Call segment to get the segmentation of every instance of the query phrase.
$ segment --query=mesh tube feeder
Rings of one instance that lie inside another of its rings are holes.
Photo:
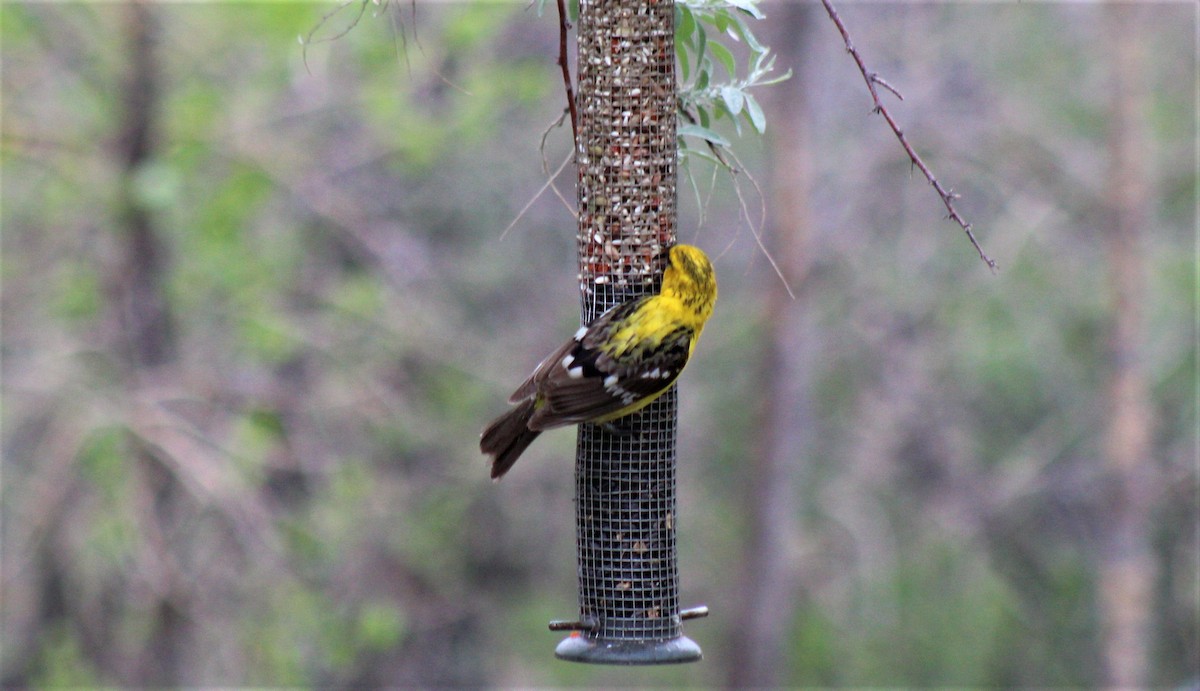
[[[577,144],[581,321],[588,324],[613,305],[658,291],[662,268],[657,257],[675,242],[677,145],[674,61],[674,5],[672,0],[581,0],[578,27],[578,135]],[[701,659],[700,647],[682,634],[682,621],[708,614],[704,606],[680,610],[676,535],[676,465],[677,393],[675,386],[645,408],[615,422],[616,428],[586,424],[579,426],[576,457],[575,484],[579,619],[551,622],[550,629],[573,631],[556,649],[556,657],[571,661],[630,665],[687,662]]]

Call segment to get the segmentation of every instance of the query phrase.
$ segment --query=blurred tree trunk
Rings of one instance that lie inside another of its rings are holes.
[[[135,2],[129,4],[125,19],[126,40],[130,63],[121,95],[122,120],[124,124],[117,143],[122,175],[122,185],[119,214],[124,234],[124,263],[116,280],[120,323],[131,361],[135,367],[152,367],[169,362],[175,355],[174,328],[162,285],[165,260],[163,244],[149,210],[138,194],[138,178],[145,173],[145,165],[153,161],[160,91],[160,77],[154,48],[157,41],[156,19],[147,3]]]
[[[144,199],[139,194],[139,178],[146,175],[147,164],[154,162],[162,84],[156,48],[159,32],[158,20],[149,2],[137,1],[129,3],[122,19],[129,65],[118,97],[123,127],[118,134],[117,155],[121,178],[118,214],[123,253],[113,284],[117,287],[114,301],[121,330],[120,342],[125,351],[131,374],[127,384],[130,391],[137,390],[146,370],[153,371],[175,360],[176,351],[175,330],[164,287],[165,249],[161,233]],[[178,585],[168,581],[152,607],[152,628],[139,660],[127,670],[124,678],[138,685],[166,686],[179,684],[188,646],[190,620],[179,598]],[[173,474],[166,471],[143,444],[133,444],[138,460],[138,493],[153,498],[140,507],[138,520],[146,534],[157,534],[170,529],[163,508],[171,505],[181,489]]]
[[[761,395],[756,428],[759,445],[750,458],[744,504],[750,513],[739,592],[743,598],[730,647],[733,661],[728,682],[733,687],[777,687],[783,678],[787,635],[795,610],[798,581],[795,559],[799,550],[799,480],[813,428],[808,371],[813,338],[806,310],[809,303],[806,277],[811,263],[808,197],[810,184],[806,86],[800,64],[812,15],[808,4],[790,3],[769,8],[770,37],[767,43],[779,52],[781,66],[793,68],[793,78],[766,93],[770,179],[766,243],[797,296],[793,300],[783,282],[770,270],[764,271],[763,335],[756,391]]]
[[[1141,236],[1148,222],[1147,142],[1144,130],[1146,96],[1143,75],[1145,47],[1132,29],[1140,14],[1138,6],[1118,4],[1106,6],[1111,77],[1107,150],[1109,161],[1105,194],[1107,207],[1104,234],[1112,299],[1109,331],[1108,402],[1105,454],[1112,491],[1108,499],[1112,518],[1105,524],[1099,564],[1099,592],[1103,635],[1105,684],[1123,688],[1144,687],[1148,682],[1152,596],[1156,570],[1151,541],[1155,469],[1151,453],[1151,413],[1144,362],[1144,333],[1141,308],[1145,297],[1144,272]]]

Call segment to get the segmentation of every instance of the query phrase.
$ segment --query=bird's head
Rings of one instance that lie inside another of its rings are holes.
[[[705,253],[697,247],[683,244],[670,247],[667,257],[667,266],[664,273],[662,293],[676,297],[694,310],[702,323],[710,316],[717,296],[717,287],[714,268]]]

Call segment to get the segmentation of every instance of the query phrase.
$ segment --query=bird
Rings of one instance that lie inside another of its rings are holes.
[[[707,255],[696,246],[677,244],[667,249],[665,266],[660,292],[628,300],[607,310],[543,360],[507,400],[515,406],[488,424],[481,434],[480,451],[490,457],[490,477],[498,482],[542,431],[580,423],[606,424],[643,408],[664,393],[675,382],[689,360],[704,327],[712,313],[717,296],[716,273]]]

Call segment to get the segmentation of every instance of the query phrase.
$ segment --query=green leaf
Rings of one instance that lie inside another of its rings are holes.
[[[712,15],[711,22],[717,30],[718,32],[723,33],[726,31],[730,21],[730,16],[725,10],[719,10]]]
[[[696,28],[696,21],[694,16],[690,10],[685,6],[681,4],[676,4],[676,39],[677,43],[682,42],[694,47],[695,43],[693,38]]]
[[[755,53],[752,56],[752,64],[750,70],[751,78],[764,72],[769,71],[770,67],[774,62],[775,56],[771,55],[768,48],[767,52]]]
[[[749,93],[744,94],[746,113],[748,118],[755,130],[760,134],[765,133],[766,121],[765,116],[761,107],[755,98]]]
[[[727,108],[731,116],[735,116],[740,113],[743,107],[745,95],[743,91],[731,85],[722,86],[720,91],[721,97]]]
[[[709,51],[726,69],[731,78],[736,78],[736,64],[735,59],[731,51],[722,44],[714,42],[709,47]]]
[[[683,153],[686,155],[684,156],[685,160],[695,157],[708,161],[715,165],[722,167],[726,165],[713,155],[706,151],[699,149],[689,149]]]
[[[768,48],[762,45],[751,31],[743,23],[743,36],[748,46],[756,53],[764,53],[768,51]]]
[[[702,126],[693,124],[687,124],[678,128],[678,136],[692,136],[697,137],[721,146],[729,146],[730,142],[724,137],[712,130]]]
[[[756,38],[745,23],[742,16],[737,14],[733,14],[726,33],[736,40],[740,40],[744,41],[753,53],[763,53],[768,51]]]
[[[676,56],[682,71],[681,79],[683,84],[689,80],[690,66],[690,62],[688,58],[686,48],[683,42],[676,40],[675,45]]]
[[[765,80],[756,82],[755,86],[765,86],[777,84],[792,78],[792,70],[789,68],[784,74]]]
[[[766,16],[757,8],[757,0],[726,0],[729,4],[757,19],[762,19]]]

